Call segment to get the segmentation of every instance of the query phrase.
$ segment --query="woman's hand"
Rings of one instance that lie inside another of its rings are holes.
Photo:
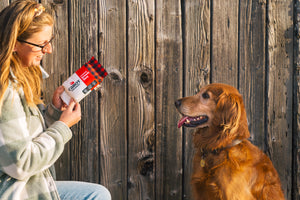
[[[63,86],[59,86],[54,92],[53,96],[52,103],[56,108],[62,111],[66,109],[66,105],[65,104],[60,97],[60,95],[64,92],[64,88]]]
[[[59,120],[60,121],[64,122],[68,127],[70,127],[74,125],[80,121],[81,119],[81,111],[80,104],[76,102],[72,99],[69,104],[69,106],[67,106],[66,110],[63,111]]]

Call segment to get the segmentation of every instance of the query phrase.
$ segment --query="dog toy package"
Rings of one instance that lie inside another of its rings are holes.
[[[107,75],[107,73],[103,66],[93,57],[79,69],[72,75],[63,83],[65,90],[61,95],[61,99],[68,105],[72,97],[76,102],[79,102],[93,90],[99,88],[100,84]]]

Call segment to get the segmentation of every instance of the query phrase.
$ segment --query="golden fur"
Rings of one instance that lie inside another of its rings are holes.
[[[184,126],[196,128],[193,140],[196,150],[193,161],[193,171],[191,181],[194,197],[195,200],[282,200],[284,197],[280,182],[279,177],[269,158],[258,148],[252,144],[247,139],[250,135],[247,124],[246,114],[242,98],[237,89],[228,85],[215,83],[202,88],[198,94],[180,99],[175,102],[176,107],[183,117],[178,123],[178,127]]]

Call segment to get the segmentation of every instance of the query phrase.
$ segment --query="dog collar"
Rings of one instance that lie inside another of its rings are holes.
[[[202,149],[201,150],[201,155],[200,166],[203,167],[206,165],[205,158],[206,158],[208,154],[212,153],[213,154],[217,154],[224,150],[235,146],[241,143],[244,140],[237,139],[235,140],[229,145],[228,146],[217,149],[212,150]]]

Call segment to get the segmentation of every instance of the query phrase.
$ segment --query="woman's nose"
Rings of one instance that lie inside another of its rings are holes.
[[[46,44],[48,45],[44,47],[42,52],[45,54],[48,53],[46,54],[51,54],[53,49],[52,48],[52,44],[50,43],[48,44]]]

